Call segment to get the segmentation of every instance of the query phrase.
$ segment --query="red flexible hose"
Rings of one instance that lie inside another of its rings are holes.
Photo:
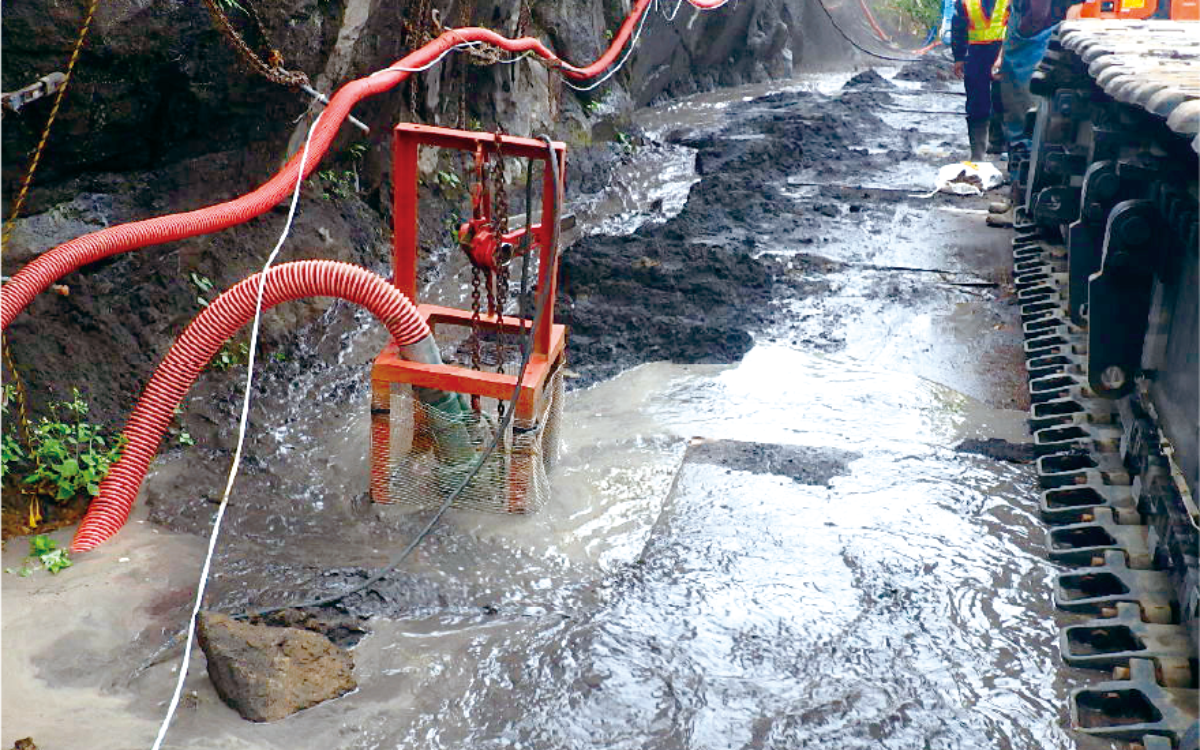
[[[163,435],[188,389],[223,345],[236,331],[254,318],[260,274],[252,275],[219,296],[186,328],[154,373],[126,426],[124,436],[128,441],[119,460],[110,469],[71,543],[71,552],[89,551],[116,533],[127,519]],[[330,260],[309,260],[282,264],[268,271],[263,300],[264,311],[282,302],[314,296],[337,297],[366,307],[384,325],[398,345],[410,345],[430,335],[430,328],[410,301],[387,280],[360,267]]]
[[[876,20],[865,0],[859,0],[860,5],[867,19],[869,24],[881,41],[890,44],[892,41]]]
[[[383,71],[346,84],[332,97],[312,135],[304,175],[299,177],[300,153],[295,154],[279,172],[254,191],[230,201],[200,209],[111,227],[83,236],[53,248],[25,266],[0,291],[0,331],[6,330],[14,318],[40,293],[63,276],[83,266],[106,257],[142,247],[219,231],[245,222],[276,206],[294,186],[298,177],[305,178],[316,169],[353,105],[366,98],[388,90],[409,77],[409,70],[429,65],[456,45],[469,42],[485,42],[511,52],[532,52],[561,70],[568,77],[579,80],[593,78],[608,68],[617,58],[653,0],[637,0],[604,54],[589,66],[577,67],[564,62],[534,37],[510,39],[488,29],[471,27],[447,31]],[[694,7],[705,9],[720,7],[727,0],[688,0]]]

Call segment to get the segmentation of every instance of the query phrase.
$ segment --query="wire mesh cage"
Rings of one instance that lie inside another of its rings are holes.
[[[444,402],[428,403],[408,384],[390,383],[385,392],[375,394],[375,414],[388,416],[386,421],[388,456],[372,455],[374,501],[436,508],[461,484],[483,457],[500,422],[492,401],[477,412],[468,407],[465,394],[450,394],[448,398],[464,400],[451,409]],[[559,431],[564,393],[563,367],[557,366],[548,379],[532,419],[514,418],[477,474],[454,501],[451,507],[496,513],[531,514],[540,511],[550,494],[548,472],[559,456]],[[372,445],[385,444],[377,440]]]

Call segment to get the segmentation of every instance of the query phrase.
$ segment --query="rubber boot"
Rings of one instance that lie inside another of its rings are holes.
[[[1004,153],[1006,144],[1003,129],[1003,119],[1001,115],[997,114],[993,114],[988,121],[988,144],[986,150],[987,154],[994,154],[998,155]]]
[[[970,160],[974,162],[980,162],[984,160],[987,140],[988,128],[988,120],[980,120],[978,121],[968,121],[968,135],[970,147]]]
[[[987,226],[991,227],[1004,228],[1011,227],[1014,222],[1012,209],[1008,211],[1000,213],[989,213],[986,217],[985,222]]]

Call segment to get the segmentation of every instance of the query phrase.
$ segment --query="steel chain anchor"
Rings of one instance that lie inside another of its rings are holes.
[[[502,142],[503,134],[499,130],[495,134],[495,156],[492,166],[492,182],[494,186],[494,202],[492,220],[492,228],[499,246],[494,257],[495,271],[495,304],[497,317],[502,319],[508,299],[508,265],[511,254],[511,247],[507,247],[503,239],[508,230],[508,218],[509,208],[505,185],[505,165],[503,157]],[[497,360],[496,371],[503,374],[506,361],[506,349],[502,326],[497,329],[496,345],[497,349]],[[502,416],[503,404],[498,404],[498,409]]]

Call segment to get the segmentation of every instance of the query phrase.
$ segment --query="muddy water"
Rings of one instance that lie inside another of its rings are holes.
[[[1079,678],[1057,663],[1050,565],[1044,561],[1032,469],[952,451],[963,437],[1025,438],[1021,407],[1011,390],[1013,361],[977,349],[979,333],[1012,324],[1012,310],[954,287],[901,283],[866,266],[932,264],[978,278],[996,265],[1008,237],[998,232],[987,247],[964,246],[979,217],[913,202],[864,221],[840,205],[821,252],[836,262],[831,296],[791,301],[791,318],[757,334],[756,346],[736,366],[648,364],[568,397],[562,459],[547,508],[532,519],[455,512],[376,596],[347,601],[350,611],[373,612],[370,635],[353,649],[359,691],[272,725],[249,725],[218,700],[197,655],[167,748],[607,747],[612,748],[1091,748],[1065,730],[1066,694]],[[200,538],[158,530],[142,512],[116,539],[60,577],[5,578],[4,743],[31,734],[42,748],[148,747],[172,684],[178,657],[150,665],[159,646],[183,619],[203,548]],[[257,431],[214,576],[215,605],[272,604],[293,591],[329,590],[384,561],[412,535],[421,514],[365,505],[367,415],[363,368],[379,348],[378,333],[350,322],[323,335],[263,382],[275,394],[256,416]],[[207,521],[212,507],[202,493],[180,504],[180,471],[196,486],[218,485],[226,460],[212,455],[209,483],[187,455],[160,463],[142,498]],[[622,180],[627,198],[610,197],[611,230],[657,219],[645,197],[686,193],[691,174],[657,165],[666,180]],[[647,129],[715,124],[726,104],[755,95],[747,88],[644,113]],[[758,445],[792,449],[792,471],[762,459]],[[952,138],[957,119],[927,126],[931,148]],[[844,334],[836,348],[813,346],[808,336],[833,327]],[[70,705],[87,719],[71,723],[46,707]],[[891,172],[862,176],[888,186],[908,176]],[[677,166],[690,157],[682,150],[663,156]],[[3,564],[16,566],[21,552],[9,547]],[[841,80],[821,78],[802,85],[837,86]]]

